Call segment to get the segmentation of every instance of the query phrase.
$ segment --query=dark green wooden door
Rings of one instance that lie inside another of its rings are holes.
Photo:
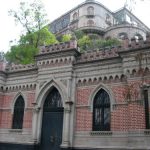
[[[44,112],[43,117],[42,135],[41,138],[41,149],[39,150],[60,150],[60,146],[62,141],[62,128],[63,116],[63,112]]]
[[[59,150],[61,149],[60,146],[62,142],[62,138],[63,120],[63,109],[62,104],[61,97],[57,89],[55,88],[54,87],[48,95],[45,101],[43,109],[43,113],[42,130],[41,139],[40,150]]]

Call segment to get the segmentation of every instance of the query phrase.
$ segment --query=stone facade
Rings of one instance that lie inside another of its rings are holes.
[[[94,34],[92,33],[99,35],[100,38],[118,38],[123,40],[124,36],[130,39],[134,37],[146,39],[146,33],[150,31],[150,29],[135,16],[127,9],[125,7],[115,12],[113,12],[100,3],[93,0],[86,0],[86,1],[82,3],[76,7],[67,12],[63,15],[52,22],[50,23],[49,28],[53,33],[59,36],[60,35],[72,32],[75,30],[81,30],[88,34]]]
[[[109,48],[95,51],[80,52],[76,41],[72,41],[48,46],[43,46],[37,56],[35,56],[36,63],[29,65],[15,65],[11,66],[7,64],[2,59],[0,62],[0,142],[0,149],[15,149],[19,148],[24,150],[29,149],[37,149],[41,139],[41,134],[43,111],[43,105],[47,94],[53,86],[58,90],[61,96],[64,112],[62,141],[61,148],[68,149],[109,149],[113,150],[122,149],[122,150],[129,149],[138,149],[145,150],[150,149],[149,112],[147,114],[145,99],[143,91],[148,91],[148,96],[150,96],[150,70],[149,72],[150,64],[150,37],[148,34],[145,41],[141,40],[137,43],[133,38],[131,42],[127,39],[123,41],[122,46]],[[102,88],[109,95],[110,101],[110,130],[108,131],[103,130],[93,131],[93,122],[94,100],[97,94]],[[22,96],[25,102],[25,106],[22,129],[13,129],[12,127],[15,103],[19,96]]]

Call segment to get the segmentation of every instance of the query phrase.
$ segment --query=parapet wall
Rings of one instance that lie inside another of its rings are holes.
[[[76,63],[88,62],[90,61],[108,59],[118,57],[120,52],[126,52],[135,50],[146,49],[150,47],[150,34],[147,34],[145,42],[143,39],[139,39],[137,42],[136,39],[130,39],[132,40],[127,39],[123,40],[120,46],[110,47],[97,49],[97,50],[86,51],[82,53],[79,52],[79,54],[76,59]],[[79,51],[79,48],[77,44],[77,41],[73,40],[72,41],[61,43],[51,45],[47,46],[42,46],[38,55],[36,56],[40,57],[41,55],[45,55],[50,54],[62,52],[73,50]],[[0,71],[12,72],[19,71],[23,71],[27,70],[36,69],[37,67],[37,65],[36,64],[20,65],[22,64],[16,65],[7,65],[6,67],[6,62],[2,61],[0,61]]]
[[[86,62],[96,60],[100,60],[107,59],[111,58],[118,57],[120,52],[126,52],[140,49],[149,48],[150,46],[150,35],[147,35],[145,42],[143,39],[139,39],[137,42],[136,39],[132,38],[131,40],[128,39],[124,39],[121,44],[120,46],[112,47],[103,48],[99,49],[92,51],[94,50],[89,51],[85,51],[85,52],[81,54],[81,56],[77,58],[77,62]]]
[[[64,51],[72,49],[77,49],[77,41],[73,40],[70,40],[72,41],[61,43],[55,44],[47,46],[42,46],[40,50],[39,55],[42,54],[44,54],[51,53]]]

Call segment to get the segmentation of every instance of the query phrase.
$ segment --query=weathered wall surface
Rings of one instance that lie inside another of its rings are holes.
[[[123,42],[122,47],[115,47],[101,51],[89,51],[81,54],[78,50],[76,41],[73,41],[60,44],[56,44],[48,47],[42,47],[40,53],[36,57],[36,65],[18,66],[6,66],[6,70],[2,71],[0,86],[1,87],[0,94],[0,142],[9,143],[35,144],[40,143],[43,106],[44,100],[47,94],[53,86],[57,88],[62,98],[64,110],[63,135],[62,145],[66,148],[70,147],[82,149],[90,148],[92,149],[96,148],[125,149],[129,148],[138,149],[138,148],[149,149],[150,146],[148,142],[150,138],[148,129],[146,131],[145,118],[145,107],[142,93],[142,89],[146,87],[150,91],[149,87],[150,81],[150,70],[149,72],[150,63],[149,59],[150,39],[148,35],[146,41],[140,41],[140,43],[136,43],[133,39],[131,43],[127,40]],[[93,125],[93,101],[96,94],[100,89],[104,89],[108,94],[110,99],[111,119],[111,131],[92,131]],[[23,129],[19,130],[12,129],[12,124],[14,104],[19,94],[25,99],[25,107],[23,125]],[[143,56],[141,69],[139,66],[139,61],[135,58],[139,54]]]

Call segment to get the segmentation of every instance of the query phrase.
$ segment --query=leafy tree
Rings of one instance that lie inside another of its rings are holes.
[[[82,31],[81,30],[78,30],[74,31],[72,36],[75,36],[76,38],[81,51],[82,52],[86,50],[90,50],[102,48],[109,46],[113,46],[120,45],[120,41],[118,39],[114,38],[106,40],[105,39],[101,39],[96,35],[95,34],[87,35]]]
[[[104,39],[105,40],[100,39],[95,41],[95,44],[97,48],[101,48],[108,47],[109,45],[109,47],[113,46],[120,45],[120,41],[118,39],[114,38],[106,40]]]
[[[75,30],[75,32],[74,30],[72,34],[74,34],[71,36],[76,36],[74,37],[78,40],[82,38],[85,34],[82,30]]]
[[[47,15],[46,15],[44,7],[41,1],[39,0],[34,0],[34,1],[30,3],[26,2],[20,2],[20,7],[17,11],[13,10],[11,10],[9,11],[9,15],[10,15],[14,17],[16,23],[18,24],[18,23],[22,25],[22,27],[24,27],[25,32],[29,33],[29,34],[41,29],[46,24],[48,20],[46,18]]]
[[[34,62],[34,61],[33,57],[36,53],[37,55],[38,49],[33,46],[28,44],[25,45],[21,44],[23,45],[19,44],[21,45],[15,45],[11,47],[11,51],[6,53],[6,55],[5,55],[7,60],[10,62],[12,62],[16,64],[28,64]]]
[[[80,48],[81,52],[84,52],[82,51],[87,50],[90,46],[92,42],[89,37],[90,36],[84,35],[83,37],[78,40],[78,44]]]
[[[38,46],[43,45],[47,45],[55,43],[57,43],[56,37],[51,33],[49,32],[47,27],[45,27],[40,30],[39,31],[24,35],[21,36],[19,41],[18,43],[20,44],[16,45],[13,45],[11,48],[10,52],[8,51],[5,56],[6,56],[6,59],[10,62],[12,62],[16,64],[22,63],[20,64],[26,64],[33,63],[34,61],[34,57],[38,52]],[[32,38],[32,43],[30,43],[31,41]],[[36,39],[39,38],[39,40]],[[37,43],[38,40],[38,45]],[[38,36],[40,35],[40,37]],[[40,34],[39,33],[40,31]]]
[[[72,37],[71,34],[64,34],[62,37],[61,42],[65,42],[70,41]]]
[[[19,10],[15,11],[16,10],[10,10],[9,13],[12,17],[13,16],[16,22],[17,23],[21,24],[24,29],[24,34],[20,36],[20,39],[16,45],[11,46],[11,47],[10,51],[6,53],[6,58],[9,62],[25,64],[32,63],[34,60],[34,54],[35,56],[38,52],[38,47],[41,45],[46,45],[50,44],[57,43],[56,37],[50,32],[49,33],[48,27],[45,26],[48,20],[46,18],[46,14],[43,6],[41,1],[39,0],[35,0],[31,3],[24,2],[20,2],[20,6]]]

